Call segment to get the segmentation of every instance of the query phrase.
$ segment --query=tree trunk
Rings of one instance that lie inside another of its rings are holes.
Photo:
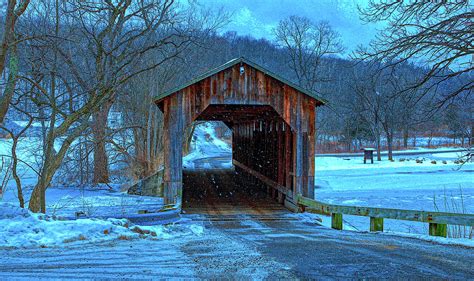
[[[377,161],[381,161],[381,146],[380,135],[376,136],[376,141],[377,157]]]
[[[391,132],[387,132],[386,135],[387,139],[388,153],[388,160],[392,161],[393,159],[393,134]]]
[[[94,123],[92,126],[92,130],[94,141],[94,159],[93,184],[109,183],[108,156],[106,150],[106,142],[107,132],[108,118],[109,112],[113,103],[112,101],[107,101],[93,116]]]
[[[42,184],[41,186],[41,182],[38,182],[38,183],[35,187],[31,195],[29,203],[29,211],[37,213],[41,211],[41,212],[45,213],[45,210],[41,210],[41,205],[44,205],[41,203],[42,199],[41,198],[43,197],[41,193],[43,192],[41,191],[46,189],[45,188]]]
[[[194,134],[195,127],[200,123],[198,122],[193,122],[185,131],[185,140],[183,143],[183,155],[187,155],[190,151],[191,147],[192,138]]]
[[[469,140],[469,145],[470,147],[474,145],[474,124],[470,126],[472,127],[471,128]]]
[[[409,134],[408,128],[405,128],[403,134],[403,145],[406,150],[408,148],[408,144]]]
[[[15,91],[16,84],[18,71],[18,58],[15,44],[10,47],[10,52],[9,71],[7,83],[5,90],[3,94],[0,98],[0,124],[3,124],[4,120],[9,108],[10,103]]]
[[[47,188],[50,184],[54,174],[59,166],[62,159],[58,159],[51,160],[50,157],[46,157],[45,165],[42,170],[41,176],[39,178],[37,183],[34,188],[30,198],[29,205],[29,210],[36,213],[39,212],[46,213],[46,196],[45,196]],[[49,158],[51,161],[48,161]],[[59,161],[59,163],[56,162]]]
[[[18,142],[18,138],[14,136],[13,140],[12,151],[11,149],[13,161],[12,170],[12,175],[16,183],[17,189],[17,194],[19,202],[21,208],[24,208],[24,203],[25,205],[22,189],[21,181],[17,171],[18,160],[16,152],[16,150]]]
[[[14,39],[14,31],[16,19],[15,12],[16,1],[8,1],[8,5],[6,9],[5,19],[5,23],[0,51],[0,74],[2,74],[5,68],[5,63],[8,51],[9,51],[10,44]]]

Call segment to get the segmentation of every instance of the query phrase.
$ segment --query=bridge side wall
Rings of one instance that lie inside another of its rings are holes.
[[[184,130],[210,105],[269,105],[278,113],[282,120],[277,122],[263,122],[264,129],[250,132],[250,125],[240,124],[233,124],[240,130],[246,129],[253,145],[269,144],[274,146],[283,141],[284,145],[280,144],[280,148],[285,148],[285,154],[278,154],[277,164],[284,160],[285,165],[291,163],[290,167],[275,169],[278,174],[271,177],[283,182],[287,185],[291,182],[294,194],[301,193],[310,198],[314,198],[314,172],[316,100],[265,74],[243,63],[244,73],[240,74],[240,65],[236,65],[189,86],[162,100],[159,105],[164,114],[164,180],[165,200],[166,204],[179,203],[182,192],[182,151]],[[266,150],[262,159],[274,159],[273,151]],[[283,127],[285,122],[291,130],[291,136],[286,135],[284,129],[277,131]],[[290,157],[287,147],[291,142]],[[250,166],[256,168],[257,163]],[[267,174],[274,170],[268,169]],[[288,162],[288,157],[293,159]],[[263,137],[263,141],[257,137]],[[250,157],[247,161],[251,161]]]

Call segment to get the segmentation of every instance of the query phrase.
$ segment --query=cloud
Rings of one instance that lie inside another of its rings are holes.
[[[225,29],[225,31],[236,31],[241,35],[250,35],[257,38],[273,39],[272,29],[276,26],[280,20],[291,15],[305,16],[316,22],[321,20],[328,21],[334,29],[340,33],[346,47],[349,51],[355,49],[357,45],[361,44],[366,45],[375,36],[377,24],[364,24],[359,18],[357,7],[359,5],[365,6],[367,1],[361,0],[242,0],[238,1],[228,0],[201,0],[200,3],[207,7],[222,7],[226,10],[233,13],[232,21]]]
[[[239,34],[250,35],[256,38],[268,38],[272,36],[272,31],[276,24],[266,23],[261,20],[257,17],[254,14],[248,7],[243,7],[233,14],[233,17],[231,22],[227,28],[229,30],[233,30],[238,31]]]

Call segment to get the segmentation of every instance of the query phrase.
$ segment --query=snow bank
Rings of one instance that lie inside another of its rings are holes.
[[[202,235],[204,230],[202,226],[194,224],[180,224],[164,226],[138,226],[134,225],[125,219],[109,219],[105,220],[93,219],[64,220],[60,217],[50,216],[32,213],[27,210],[18,207],[4,202],[0,204],[0,247],[35,247],[58,246],[73,243],[95,242],[115,240],[127,240],[140,238],[149,239],[168,239],[185,235]]]

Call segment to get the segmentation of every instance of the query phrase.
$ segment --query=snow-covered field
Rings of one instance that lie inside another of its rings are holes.
[[[348,205],[420,210],[474,213],[474,163],[467,163],[462,166],[453,162],[461,155],[457,153],[436,153],[417,156],[396,156],[394,162],[384,160],[380,162],[376,161],[372,164],[364,164],[361,157],[340,158],[336,157],[316,157],[316,179],[315,196],[317,200],[330,203]],[[427,234],[427,224],[412,222],[386,220],[385,229],[389,231]],[[367,230],[369,226],[369,219],[364,217],[345,216],[347,229]],[[324,225],[330,225],[330,218],[323,218]],[[415,159],[424,159],[423,163],[417,163]],[[443,159],[448,164],[443,164]],[[435,160],[436,164],[431,163]]]

